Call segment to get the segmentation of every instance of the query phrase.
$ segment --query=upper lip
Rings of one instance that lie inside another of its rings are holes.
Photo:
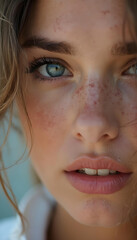
[[[74,171],[78,170],[82,168],[98,169],[109,169],[117,171],[123,173],[131,173],[131,170],[129,169],[125,166],[119,163],[115,160],[107,156],[102,156],[93,158],[93,157],[86,156],[82,156],[82,157],[77,158],[74,162],[65,169],[67,172]]]

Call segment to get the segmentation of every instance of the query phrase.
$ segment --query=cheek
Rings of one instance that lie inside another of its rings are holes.
[[[66,116],[66,110],[63,105],[64,104],[58,104],[56,107],[56,104],[46,103],[42,100],[39,100],[35,97],[30,96],[25,98],[26,100],[27,111],[32,125],[32,149],[30,155],[32,162],[32,163],[40,178],[44,178],[42,177],[46,174],[48,178],[48,172],[49,172],[51,176],[51,166],[54,170],[54,167],[56,167],[57,161],[59,165],[59,159],[60,155],[59,152],[63,144],[66,137],[66,132],[68,131],[67,127],[68,123],[68,119],[64,116]],[[25,117],[25,116],[20,109],[21,120],[23,125]],[[27,137],[29,134],[29,129],[24,126]],[[29,137],[28,141],[30,147],[31,145],[31,139]]]
[[[123,117],[123,119],[125,119],[124,123],[128,123],[136,121],[137,117],[137,87],[130,84],[129,84],[122,85],[119,96],[118,106],[120,107],[120,112]]]
[[[63,127],[66,121],[65,114],[65,109],[61,106],[55,107],[53,103],[53,106],[49,105],[42,102],[37,104],[35,104],[35,100],[31,101],[29,101],[29,103],[27,105],[28,112],[32,123],[33,133],[34,131],[34,135],[36,142],[38,139],[39,138],[43,138],[46,140],[53,140],[54,136],[56,136],[60,137],[64,131],[64,129]]]
[[[56,151],[61,148],[70,130],[72,123],[72,113],[71,102],[66,99],[62,98],[55,101],[54,98],[49,100],[49,97],[45,99],[44,97],[40,98],[31,94],[25,98],[28,114],[31,121],[32,127],[33,148],[33,152],[38,152],[42,155],[41,156],[45,154],[45,153],[49,154],[53,154],[53,149]],[[22,124],[24,121],[24,117],[25,117],[22,113],[21,119],[22,117]],[[28,129],[25,128],[25,130],[28,134]]]
[[[131,84],[124,84],[122,83],[118,92],[118,99],[117,103],[119,116],[120,122],[121,132],[123,132],[123,134],[129,138],[136,150],[137,148],[137,90],[136,86],[132,86]]]

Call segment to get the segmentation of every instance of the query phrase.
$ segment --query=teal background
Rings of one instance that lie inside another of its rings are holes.
[[[35,174],[33,174],[33,173],[29,157],[28,158],[28,153],[27,151],[22,159],[18,161],[18,160],[23,154],[25,150],[25,140],[21,129],[21,125],[19,121],[18,115],[15,108],[14,113],[13,122],[16,127],[19,130],[16,130],[12,127],[9,134],[7,143],[6,144],[2,151],[4,163],[6,167],[9,167],[6,171],[13,191],[15,195],[18,202],[19,203],[25,192],[26,193],[35,183],[36,185],[36,181]],[[2,189],[1,184],[0,185],[0,219],[1,219],[15,215],[16,213],[13,209],[13,208],[5,196]],[[0,126],[0,147],[2,144],[5,133],[4,135],[4,129],[7,129],[8,125],[6,119],[3,125]],[[9,115],[7,113],[6,117],[8,118]],[[0,169],[3,167],[0,164]],[[0,171],[3,175],[3,171],[0,170]]]

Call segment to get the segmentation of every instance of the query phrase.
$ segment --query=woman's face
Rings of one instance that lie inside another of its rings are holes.
[[[24,28],[21,41],[24,51],[29,61],[24,63],[22,55],[20,62],[25,72],[21,80],[25,91],[25,101],[30,119],[32,124],[33,134],[33,146],[31,154],[32,161],[35,169],[42,181],[63,208],[77,221],[83,224],[91,226],[113,226],[118,224],[124,220],[134,216],[137,211],[137,194],[135,189],[137,181],[137,126],[136,122],[137,116],[137,99],[136,58],[133,41],[127,23],[125,26],[125,40],[126,48],[123,41],[124,1],[106,0],[45,0],[40,0],[32,3],[29,15],[29,19]],[[102,156],[110,157],[133,172],[130,181],[120,190],[110,194],[88,194],[79,191],[72,186],[66,177],[64,172],[68,166],[81,156],[97,157]],[[25,124],[25,115],[21,107],[19,108],[20,116],[26,133],[28,136],[28,129]]]

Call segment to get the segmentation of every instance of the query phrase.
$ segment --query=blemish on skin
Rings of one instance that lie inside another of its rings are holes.
[[[114,28],[118,28],[119,27],[116,23],[113,27]]]
[[[107,89],[107,85],[106,82],[103,86],[104,89]]]
[[[94,83],[90,83],[89,85],[91,88],[95,87],[95,84]]]
[[[61,31],[62,29],[61,25],[62,21],[61,19],[63,18],[61,16],[56,18],[54,26],[53,25],[54,32]]]
[[[102,11],[101,11],[103,15],[111,14],[110,13],[110,11],[108,10],[104,10]]]
[[[94,101],[94,105],[98,104],[96,103],[98,102]]]
[[[115,93],[115,96],[119,96],[119,93]]]
[[[115,28],[116,30],[119,26],[116,24],[110,27],[110,29],[114,31]]]
[[[80,94],[82,92],[83,88],[84,87],[79,87],[81,88],[77,89],[76,94]]]
[[[117,92],[115,92],[114,96],[117,96],[115,97],[119,96],[120,98],[121,94],[120,90],[117,90]],[[122,100],[122,99],[123,98],[119,99]]]

